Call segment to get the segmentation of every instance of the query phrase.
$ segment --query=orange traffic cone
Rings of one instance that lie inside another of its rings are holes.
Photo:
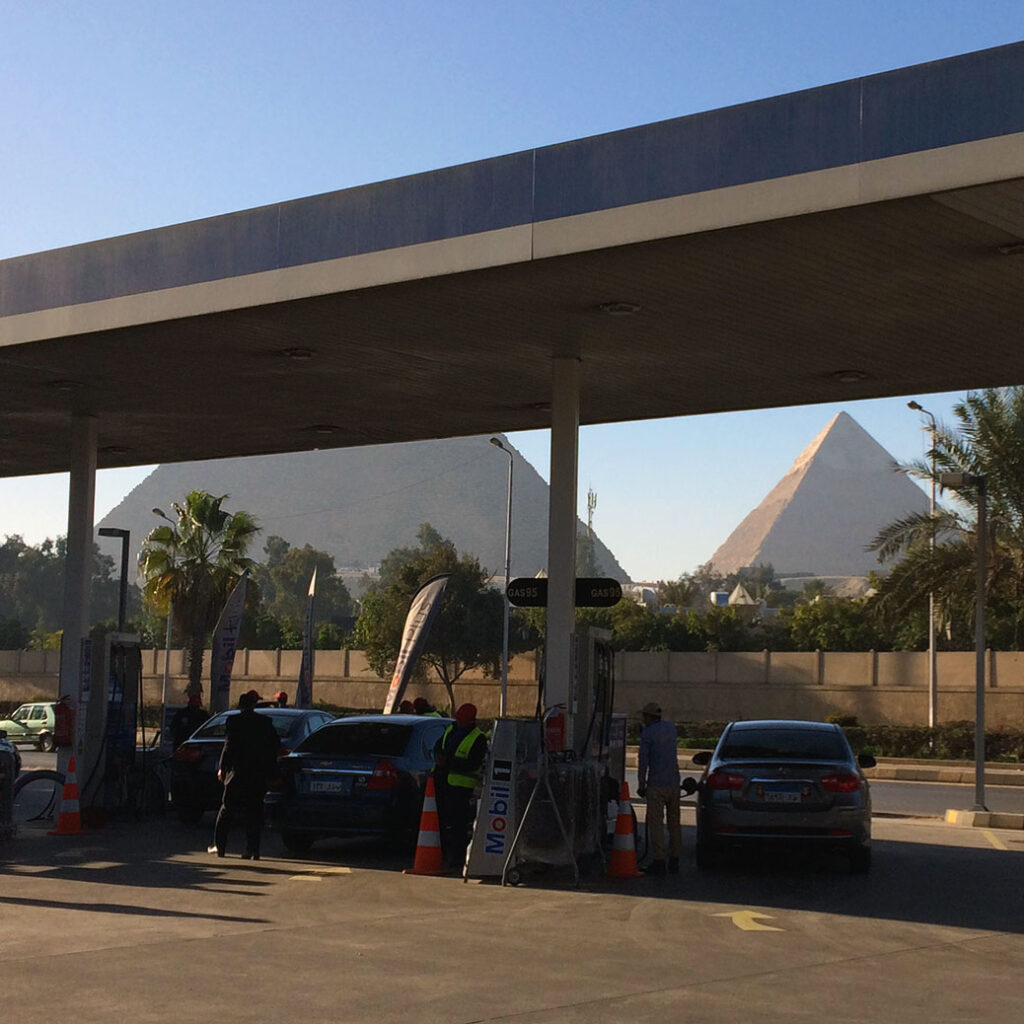
[[[74,754],[69,759],[67,771],[63,788],[56,830],[49,831],[49,835],[65,836],[82,834],[78,787],[76,775],[76,764]]]
[[[404,871],[405,874],[429,875],[445,875],[442,854],[439,821],[437,809],[435,786],[433,777],[428,777],[421,817],[420,827],[413,867]]]
[[[631,878],[642,877],[642,873],[638,870],[636,854],[634,829],[628,784],[624,781],[621,787],[620,799],[613,842],[608,867],[607,876],[615,878]]]

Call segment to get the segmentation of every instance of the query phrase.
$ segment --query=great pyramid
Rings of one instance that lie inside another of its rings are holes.
[[[151,510],[157,506],[173,516],[170,505],[195,489],[230,495],[226,510],[244,509],[257,517],[263,530],[251,554],[259,560],[266,537],[278,534],[294,546],[309,544],[332,555],[338,568],[373,568],[395,546],[415,546],[418,527],[426,521],[455,544],[459,552],[473,554],[495,575],[503,575],[508,461],[484,436],[161,465],[135,487],[98,525],[130,529],[132,565],[144,537],[159,523]],[[548,484],[502,435],[498,435],[514,457],[511,567],[513,576],[532,576],[547,565]],[[596,560],[604,574],[627,583],[628,577],[608,548],[595,536]]]
[[[786,474],[754,510],[750,512],[710,558],[717,571],[727,574],[748,566],[772,565],[777,576],[808,574],[819,577],[862,576],[880,568],[876,554],[865,549],[883,526],[910,513],[928,511],[928,496],[905,475],[896,471],[894,458],[848,414],[840,411],[798,457]]]

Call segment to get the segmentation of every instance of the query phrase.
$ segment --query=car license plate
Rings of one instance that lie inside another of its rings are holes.
[[[800,803],[802,796],[802,787],[782,786],[766,786],[758,785],[757,790],[757,797],[767,803]]]
[[[314,779],[310,783],[310,792],[315,793],[341,793],[344,789],[344,784],[343,780]]]

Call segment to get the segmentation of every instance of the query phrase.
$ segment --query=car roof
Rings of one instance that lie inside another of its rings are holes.
[[[789,729],[811,731],[836,731],[839,727],[832,723],[828,723],[817,721],[770,719],[768,720],[751,720],[739,721],[730,723],[730,728],[736,730],[772,728],[777,729]]]
[[[435,722],[443,722],[449,724],[454,720],[445,717],[412,715],[404,714],[369,714],[365,715],[353,715],[336,718],[332,724],[341,724],[361,722],[386,722],[396,724],[408,724],[413,725],[418,723]]]
[[[330,712],[319,709],[302,709],[291,707],[282,708],[274,706],[257,707],[253,710],[258,714],[273,714],[277,716],[293,717],[297,718],[301,716],[316,713],[331,716]],[[240,714],[240,709],[236,708],[212,714],[207,723],[217,718],[232,716]]]

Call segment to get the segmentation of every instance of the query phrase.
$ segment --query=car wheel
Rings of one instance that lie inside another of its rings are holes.
[[[55,748],[54,738],[51,733],[43,732],[38,737],[36,743],[38,750],[42,752],[52,752]]]
[[[718,845],[709,840],[698,838],[695,848],[695,858],[697,869],[704,871],[711,871],[716,869],[719,865],[719,854]]]
[[[871,863],[871,848],[867,846],[857,846],[852,849],[849,856],[851,873],[864,875],[870,873]]]
[[[188,825],[195,825],[199,823],[203,816],[204,812],[201,808],[191,807],[178,807],[176,810],[177,816],[182,823]]]
[[[307,834],[284,830],[281,833],[282,842],[288,852],[294,854],[303,854],[308,852],[313,844],[314,838]]]

